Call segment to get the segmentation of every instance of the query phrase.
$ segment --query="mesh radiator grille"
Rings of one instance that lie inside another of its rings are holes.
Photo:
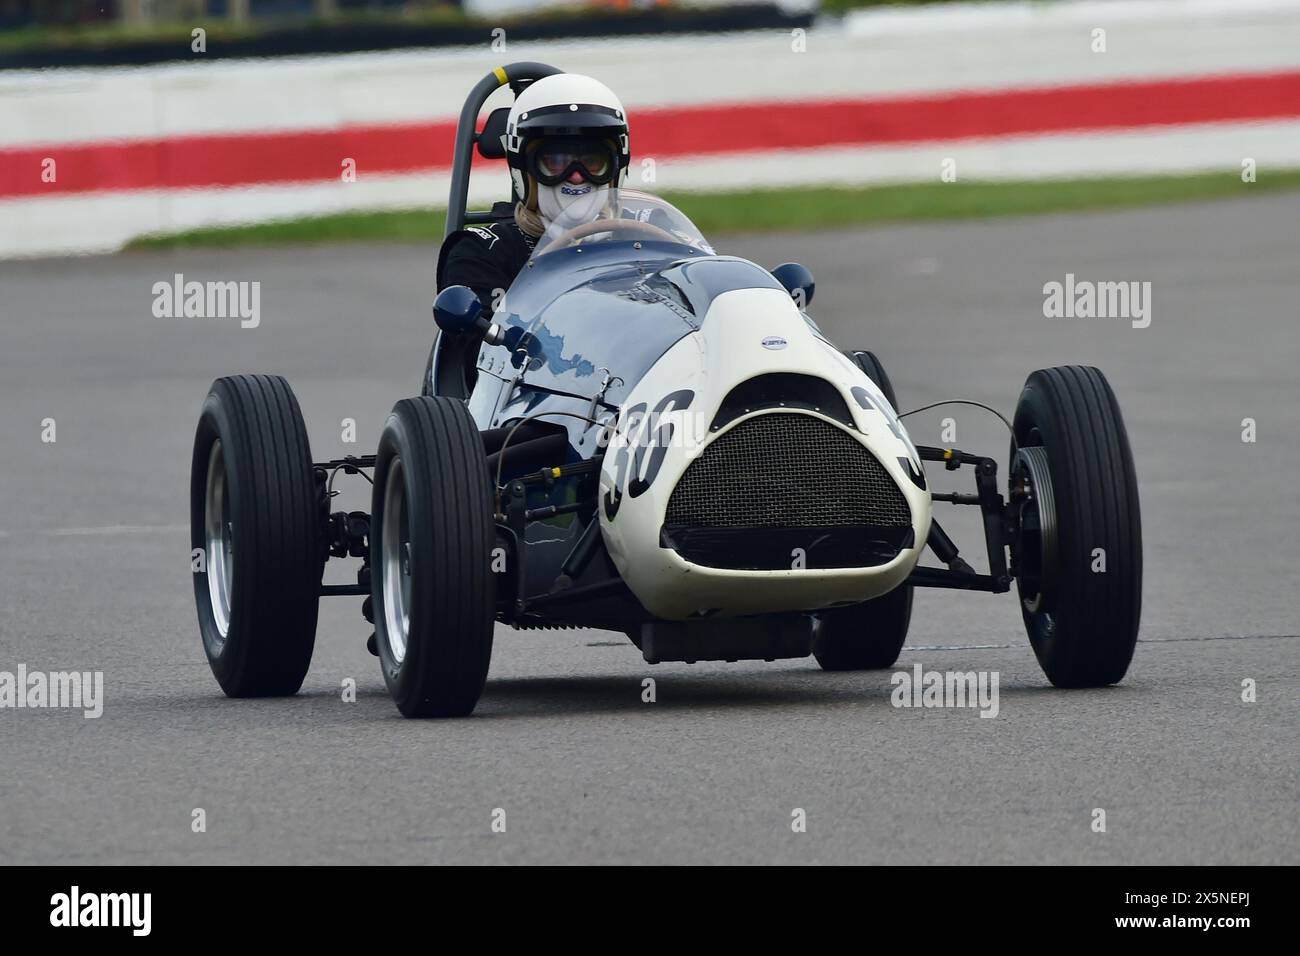
[[[719,437],[689,466],[670,497],[664,524],[687,528],[822,527],[861,526],[910,527],[910,511],[903,494],[874,455],[844,430],[806,414],[768,413],[745,420]]]

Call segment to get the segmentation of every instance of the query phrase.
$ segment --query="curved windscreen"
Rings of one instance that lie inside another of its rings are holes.
[[[552,225],[538,241],[532,256],[541,256],[554,251],[597,243],[647,241],[674,243],[688,246],[713,255],[713,250],[699,230],[686,215],[664,199],[635,190],[611,189],[609,203],[594,221],[568,228]]]

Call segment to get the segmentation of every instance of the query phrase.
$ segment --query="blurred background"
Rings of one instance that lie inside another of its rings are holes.
[[[434,238],[438,219],[390,216],[445,207],[454,121],[468,89],[497,65],[534,59],[602,79],[621,95],[632,118],[635,187],[672,194],[690,192],[708,230],[815,228],[892,219],[939,218],[1133,203],[1252,187],[1292,186],[1300,163],[1300,0],[988,0],[984,2],[872,2],[868,0],[597,0],[0,0],[0,257],[112,251],[142,238],[271,223],[300,223],[283,237]],[[478,164],[470,199],[484,204],[509,193],[500,164]],[[503,90],[487,109],[509,102]]]

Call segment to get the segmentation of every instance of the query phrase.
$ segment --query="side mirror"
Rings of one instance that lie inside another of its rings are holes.
[[[433,305],[433,315],[440,330],[449,334],[462,334],[477,329],[486,331],[488,323],[484,317],[482,305],[477,296],[470,288],[460,285],[453,285],[442,290],[437,296]]]
[[[799,263],[789,262],[777,266],[772,272],[773,277],[787,290],[800,308],[806,308],[812,301],[815,290],[815,281],[811,271]]]

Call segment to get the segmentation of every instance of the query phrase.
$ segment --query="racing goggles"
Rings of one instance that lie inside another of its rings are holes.
[[[581,173],[585,180],[597,186],[608,184],[614,177],[618,168],[617,158],[613,144],[605,139],[550,139],[542,142],[532,154],[530,160],[530,171],[537,181],[544,186],[554,186],[568,180],[575,170]]]

